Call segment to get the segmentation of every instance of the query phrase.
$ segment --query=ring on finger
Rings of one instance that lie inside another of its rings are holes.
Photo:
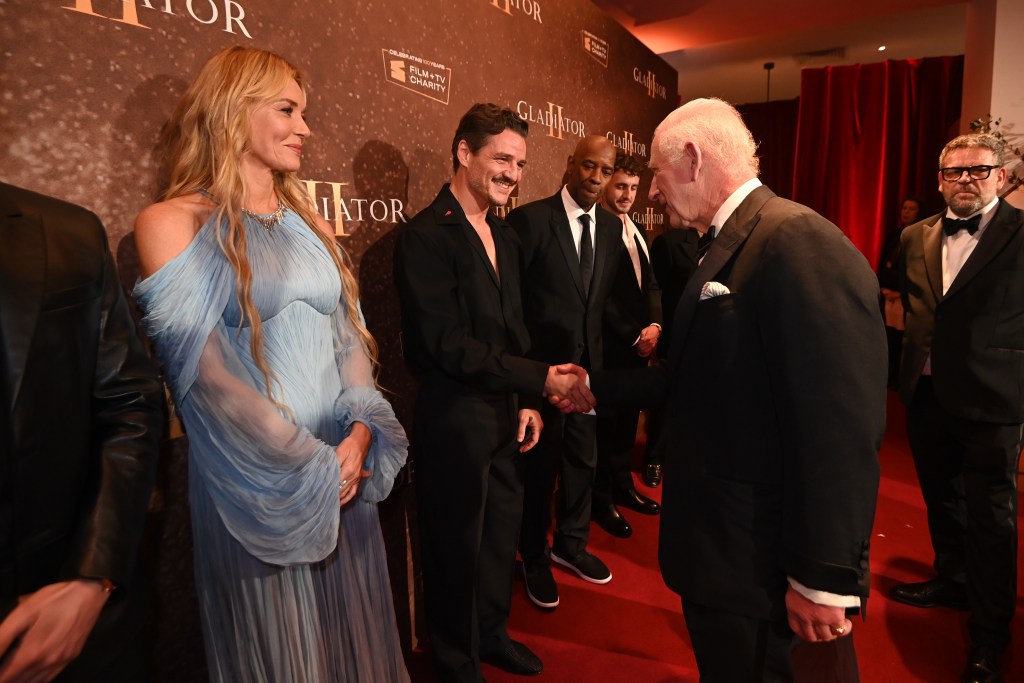
[[[829,628],[830,631],[833,636],[840,637],[846,633],[846,627],[841,625],[839,626],[834,626],[830,625]]]

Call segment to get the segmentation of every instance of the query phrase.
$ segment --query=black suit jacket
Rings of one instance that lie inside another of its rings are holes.
[[[1024,212],[1001,200],[981,239],[944,296],[942,292],[941,256],[942,238],[941,213],[905,229],[902,239],[903,296],[906,318],[899,390],[905,404],[911,401],[927,357],[931,354],[933,387],[937,400],[946,411],[961,418],[993,423],[1014,424],[1024,422]]]
[[[638,355],[634,342],[642,331],[652,323],[662,324],[661,291],[656,280],[646,253],[638,246],[641,275],[641,283],[637,282],[635,270],[628,251],[624,248],[609,297],[605,316],[604,349],[604,367],[612,368],[635,367],[646,365],[649,359]]]
[[[523,357],[531,347],[529,335],[523,321],[518,240],[513,230],[493,216],[489,217],[500,274],[495,272],[481,242],[446,184],[431,206],[418,213],[401,232],[395,249],[395,280],[401,304],[404,354],[407,362],[430,395],[445,395],[469,400],[504,403],[513,393],[521,393],[526,406],[539,407],[548,365]],[[424,403],[422,395],[416,411],[453,413],[448,401]],[[465,430],[467,415],[453,415],[454,427]],[[473,432],[496,428],[491,419],[485,425],[473,424]],[[507,404],[514,425],[518,403]]]
[[[109,578],[119,586],[96,627],[99,632],[132,592],[131,582],[152,484],[163,423],[163,391],[154,368],[139,340],[109,252],[104,229],[96,215],[74,205],[0,183],[0,337],[3,341],[0,386],[0,409],[4,410],[8,429],[2,451],[2,491],[7,505],[0,517],[4,530],[0,577],[4,599],[31,592],[51,583],[79,577]]]
[[[885,427],[886,343],[877,301],[877,281],[865,259],[837,228],[805,207],[783,199],[762,186],[750,194],[727,221],[683,293],[677,311],[668,368],[592,377],[597,400],[638,400],[667,389],[665,478],[659,554],[662,572],[669,587],[695,603],[757,618],[784,619],[787,575],[814,589],[866,598],[869,586],[868,552],[879,476],[877,453]],[[701,300],[702,286],[709,281],[722,283],[730,293]]]
[[[520,238],[524,309],[531,342],[530,357],[551,364],[571,362],[597,369],[603,366],[603,318],[605,306],[625,252],[621,239],[621,222],[600,206],[596,207],[595,258],[589,297],[585,294],[579,268],[579,259],[560,192],[551,197],[526,204],[511,212],[507,219]]]
[[[664,319],[662,334],[659,340],[659,353],[666,356],[671,343],[671,330],[676,306],[689,279],[696,269],[699,234],[695,229],[668,229],[653,240],[650,251],[651,266],[661,291],[662,314]]]

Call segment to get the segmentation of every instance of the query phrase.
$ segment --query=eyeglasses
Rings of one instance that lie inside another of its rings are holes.
[[[958,181],[962,176],[964,172],[967,172],[970,178],[976,180],[983,180],[989,178],[991,170],[1001,167],[994,165],[978,165],[969,167],[950,167],[940,168],[940,172],[943,179],[948,182]]]

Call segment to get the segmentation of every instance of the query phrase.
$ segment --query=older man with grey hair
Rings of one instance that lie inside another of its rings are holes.
[[[596,373],[591,382],[600,406],[668,394],[664,492],[659,555],[666,584],[682,596],[683,610],[703,681],[792,681],[794,648],[813,642],[813,660],[827,659],[857,680],[849,616],[863,605],[869,589],[868,550],[879,476],[877,457],[885,421],[886,345],[877,299],[878,285],[868,262],[838,228],[805,206],[777,197],[759,182],[754,140],[735,109],[719,99],[691,100],[668,116],[655,131],[650,166],[655,171],[649,197],[663,204],[673,227],[692,226],[702,233],[700,264],[686,286],[675,313],[668,367],[624,373]]]
[[[907,434],[927,509],[936,576],[928,581],[895,586],[891,598],[918,607],[969,608],[970,650],[962,682],[987,683],[1001,680],[1000,659],[1010,640],[1010,625],[1016,606],[1017,560],[1017,465],[1020,458],[1024,405],[1024,213],[997,197],[1006,177],[1004,142],[991,134],[960,135],[945,146],[939,157],[938,186],[948,210],[907,228],[902,235],[905,327],[899,389],[907,410]]]

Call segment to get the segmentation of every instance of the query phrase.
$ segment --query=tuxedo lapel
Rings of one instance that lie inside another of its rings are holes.
[[[937,302],[943,298],[942,267],[942,238],[941,217],[937,217],[935,223],[929,226],[925,226],[922,233],[925,275],[933,291],[934,298]]]
[[[487,254],[481,239],[474,228],[466,222],[460,221],[460,227],[464,236],[471,247],[476,254],[481,260],[485,269],[489,276],[492,283],[495,287],[500,287],[499,278]],[[501,261],[497,253],[497,239],[492,229],[492,238],[495,242],[496,254],[496,261],[500,267]]]
[[[580,269],[579,256],[576,248],[568,218],[562,204],[560,195],[556,195],[552,201],[558,205],[552,207],[552,214],[550,222],[550,228],[553,232],[565,258],[566,264],[576,286],[580,298],[585,302],[587,298],[583,285]]]
[[[609,263],[613,251],[612,240],[621,240],[621,223],[617,231],[611,221],[603,220],[604,216],[599,208],[595,213],[597,219],[595,229],[595,247],[596,255],[591,287],[602,281],[605,271],[614,265]]]
[[[0,328],[4,344],[0,352],[5,354],[8,394],[3,397],[5,410],[12,411],[18,396],[43,296],[46,255],[43,229],[0,196]]]
[[[775,197],[774,193],[765,186],[760,186],[749,194],[726,221],[685,287],[675,312],[670,357],[671,372],[674,377],[680,366],[682,351],[696,306],[700,299],[700,294],[705,283],[713,281],[715,277],[731,259],[756,226],[760,218],[760,211],[768,200]]]
[[[951,284],[944,298],[949,298],[962,289],[990,263],[1014,236],[1021,227],[1014,219],[1014,208],[1001,200],[994,217],[983,233],[978,243]]]

